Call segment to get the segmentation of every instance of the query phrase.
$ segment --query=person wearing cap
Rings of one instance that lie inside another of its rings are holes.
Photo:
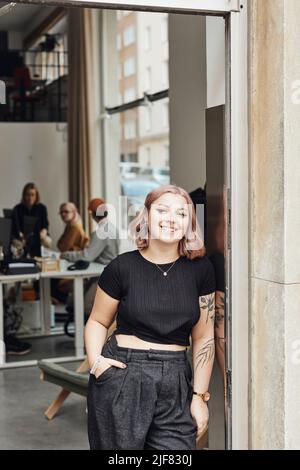
[[[97,224],[97,229],[91,234],[89,244],[84,249],[76,251],[66,251],[61,254],[61,258],[71,262],[75,262],[79,260],[82,260],[90,262],[94,262],[106,265],[119,254],[119,248],[118,235],[117,230],[108,219],[108,213],[106,209],[105,200],[98,198],[91,200],[88,206],[88,209],[93,219]]]

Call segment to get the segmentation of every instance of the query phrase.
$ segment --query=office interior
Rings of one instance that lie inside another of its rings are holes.
[[[0,108],[1,157],[0,162],[0,248],[7,252],[11,239],[11,211],[20,201],[24,185],[30,181],[36,184],[43,204],[47,207],[52,249],[58,252],[57,243],[65,227],[59,213],[62,202],[70,201],[76,204],[86,233],[90,234],[95,228],[88,209],[89,200],[100,197],[116,208],[117,221],[120,232],[120,252],[136,248],[126,236],[126,227],[132,215],[128,214],[128,206],[140,207],[147,193],[158,186],[171,183],[184,187],[200,204],[205,203],[205,212],[199,212],[199,221],[206,236],[206,243],[209,254],[219,249],[224,254],[224,195],[225,161],[224,138],[225,106],[225,24],[223,18],[138,11],[73,8],[18,4],[0,17],[0,79],[5,85]],[[27,354],[9,355],[2,343],[0,411],[0,449],[88,449],[85,396],[74,391],[61,399],[61,405],[49,412],[49,407],[61,392],[61,386],[47,380],[47,370],[41,371],[37,362],[44,359],[71,372],[79,371],[84,359],[76,349],[76,322],[67,309],[66,301],[54,303],[51,296],[41,296],[37,286],[41,281],[38,275],[31,279],[1,284],[3,311],[15,318],[15,337],[32,345]],[[226,427],[223,377],[216,361],[212,377],[209,433],[203,446],[207,449],[225,449]],[[45,309],[49,324],[45,327]],[[94,266],[94,277],[98,268]]]

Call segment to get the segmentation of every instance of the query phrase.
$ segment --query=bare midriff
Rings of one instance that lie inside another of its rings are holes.
[[[184,350],[189,346],[185,346],[174,344],[166,344],[156,343],[145,341],[133,335],[116,334],[115,336],[119,346],[123,347],[139,349],[153,349],[166,350],[177,351]]]

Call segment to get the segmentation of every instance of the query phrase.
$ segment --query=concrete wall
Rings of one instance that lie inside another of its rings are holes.
[[[63,226],[58,212],[59,204],[68,199],[68,183],[67,136],[63,130],[58,131],[55,123],[37,123],[33,124],[23,123],[0,123],[0,139],[1,143],[0,158],[0,205],[1,217],[3,208],[11,208],[20,201],[23,186],[28,182],[34,181],[40,190],[41,200],[48,208],[50,226],[49,229],[55,245],[58,238],[62,234]],[[64,126],[58,128],[63,129]]]
[[[299,312],[300,290],[300,253],[299,244],[300,222],[300,195],[299,188],[300,162],[299,158],[300,144],[299,128],[300,122],[300,106],[294,96],[295,84],[300,76],[300,57],[296,50],[300,40],[299,18],[300,14],[300,2],[296,0],[251,0],[250,5],[250,38],[250,132],[251,192],[250,196],[251,212],[251,289],[252,293],[251,318],[251,422],[251,446],[256,449],[300,449],[299,423],[300,419],[300,377],[299,360],[300,316]]]

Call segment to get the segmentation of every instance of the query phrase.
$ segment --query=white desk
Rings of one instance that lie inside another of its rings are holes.
[[[44,330],[46,335],[50,333],[51,313],[50,308],[51,304],[50,283],[50,278],[58,278],[73,279],[74,283],[74,311],[75,333],[75,348],[76,356],[81,357],[84,353],[84,340],[83,336],[84,324],[84,306],[83,279],[87,278],[98,277],[104,268],[104,266],[97,263],[91,263],[87,270],[68,271],[68,270],[53,272],[48,272],[40,273],[41,285],[41,291],[43,299],[42,303],[44,307],[43,308]],[[67,265],[71,265],[73,263],[67,263]]]
[[[44,272],[32,274],[16,275],[0,275],[0,347],[3,342],[3,321],[4,317],[3,304],[3,293],[4,285],[9,283],[35,279],[40,281],[40,297],[42,313],[42,330],[45,335],[50,334],[51,314],[51,303],[50,278],[62,278],[73,279],[74,283],[74,311],[75,333],[75,357],[65,359],[71,359],[73,360],[82,358],[84,354],[84,302],[83,279],[87,278],[98,277],[106,266],[96,263],[90,263],[88,269],[84,270],[68,271],[67,267],[73,263],[64,262],[66,267],[64,270],[52,272]],[[7,363],[6,367],[14,367],[37,364],[37,361],[22,361],[22,363],[18,362]],[[5,355],[0,355],[0,369],[4,367],[6,363]]]

